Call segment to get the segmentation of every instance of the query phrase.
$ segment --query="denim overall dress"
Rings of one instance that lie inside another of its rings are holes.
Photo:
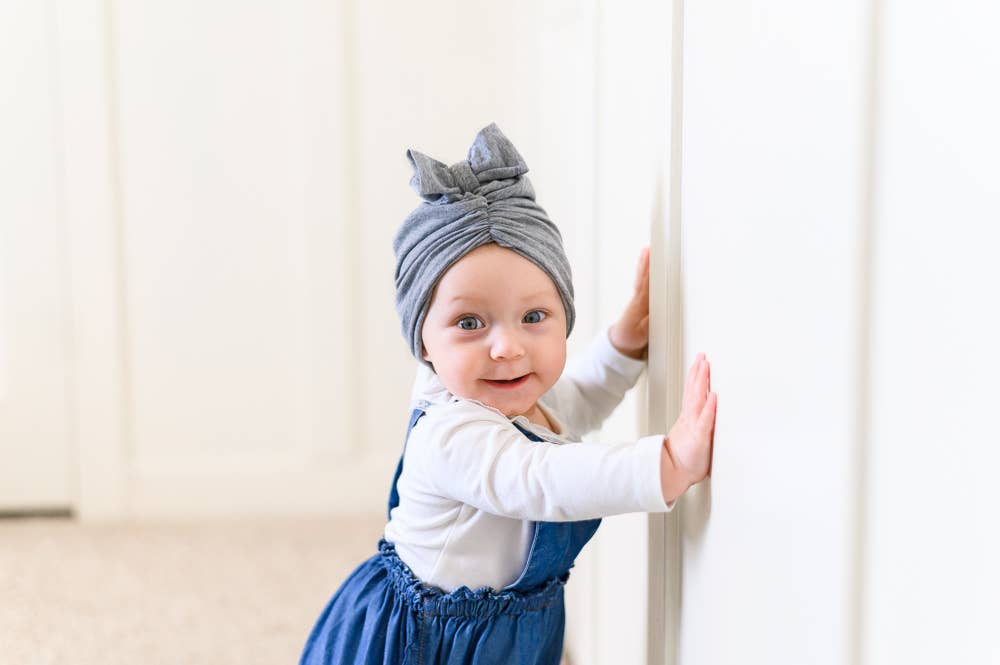
[[[576,556],[595,533],[601,519],[568,522],[534,522],[534,532],[527,561],[518,579],[498,592],[486,585],[474,591],[464,585],[449,593],[420,581],[396,554],[394,544],[380,538],[377,552],[351,573],[325,607],[306,642],[299,665],[373,665],[380,664],[423,665],[559,665],[565,628],[564,587]],[[404,463],[401,455],[392,483],[388,505],[390,511],[399,504],[397,484]],[[424,411],[419,408],[413,410],[405,440]],[[513,423],[530,440],[539,442],[543,439]]]

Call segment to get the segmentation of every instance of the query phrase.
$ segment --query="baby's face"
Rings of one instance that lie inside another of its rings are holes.
[[[511,250],[492,243],[471,251],[447,270],[436,286],[421,331],[425,359],[433,364],[436,374],[447,389],[456,396],[477,400],[499,410],[509,417],[525,414],[534,408],[536,402],[560,377],[566,361],[566,316],[558,291],[549,276],[534,263]],[[510,383],[501,382],[509,379],[519,379]]]

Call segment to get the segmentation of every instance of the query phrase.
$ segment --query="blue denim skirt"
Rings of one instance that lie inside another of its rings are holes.
[[[565,624],[564,587],[569,575],[568,571],[532,589],[495,591],[487,586],[474,591],[463,586],[450,593],[422,583],[398,556],[393,544],[383,538],[378,541],[378,552],[355,569],[336,592],[323,611],[309,636],[299,665],[370,665],[383,664],[406,665],[558,665],[561,657]]]

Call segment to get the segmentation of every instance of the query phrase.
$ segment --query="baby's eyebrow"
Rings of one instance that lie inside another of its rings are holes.
[[[543,290],[524,297],[523,299],[524,301],[541,299],[543,297],[555,295],[549,290]]]
[[[457,295],[448,300],[446,304],[451,305],[460,302],[466,302],[476,304],[488,301],[475,296],[461,295]],[[544,290],[523,297],[521,300],[526,302],[527,301],[537,300],[547,296],[552,296],[553,294],[548,290]]]
[[[475,297],[465,296],[460,295],[451,298],[444,304],[451,305],[460,302],[479,303],[480,299]]]

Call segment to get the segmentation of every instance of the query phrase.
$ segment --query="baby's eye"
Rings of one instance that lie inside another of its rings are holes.
[[[475,317],[467,316],[462,318],[457,322],[459,327],[464,330],[475,330],[484,326],[482,325],[476,325],[477,323],[482,324],[480,320]]]
[[[525,323],[540,323],[546,316],[545,312],[538,310],[534,310],[525,315]]]

